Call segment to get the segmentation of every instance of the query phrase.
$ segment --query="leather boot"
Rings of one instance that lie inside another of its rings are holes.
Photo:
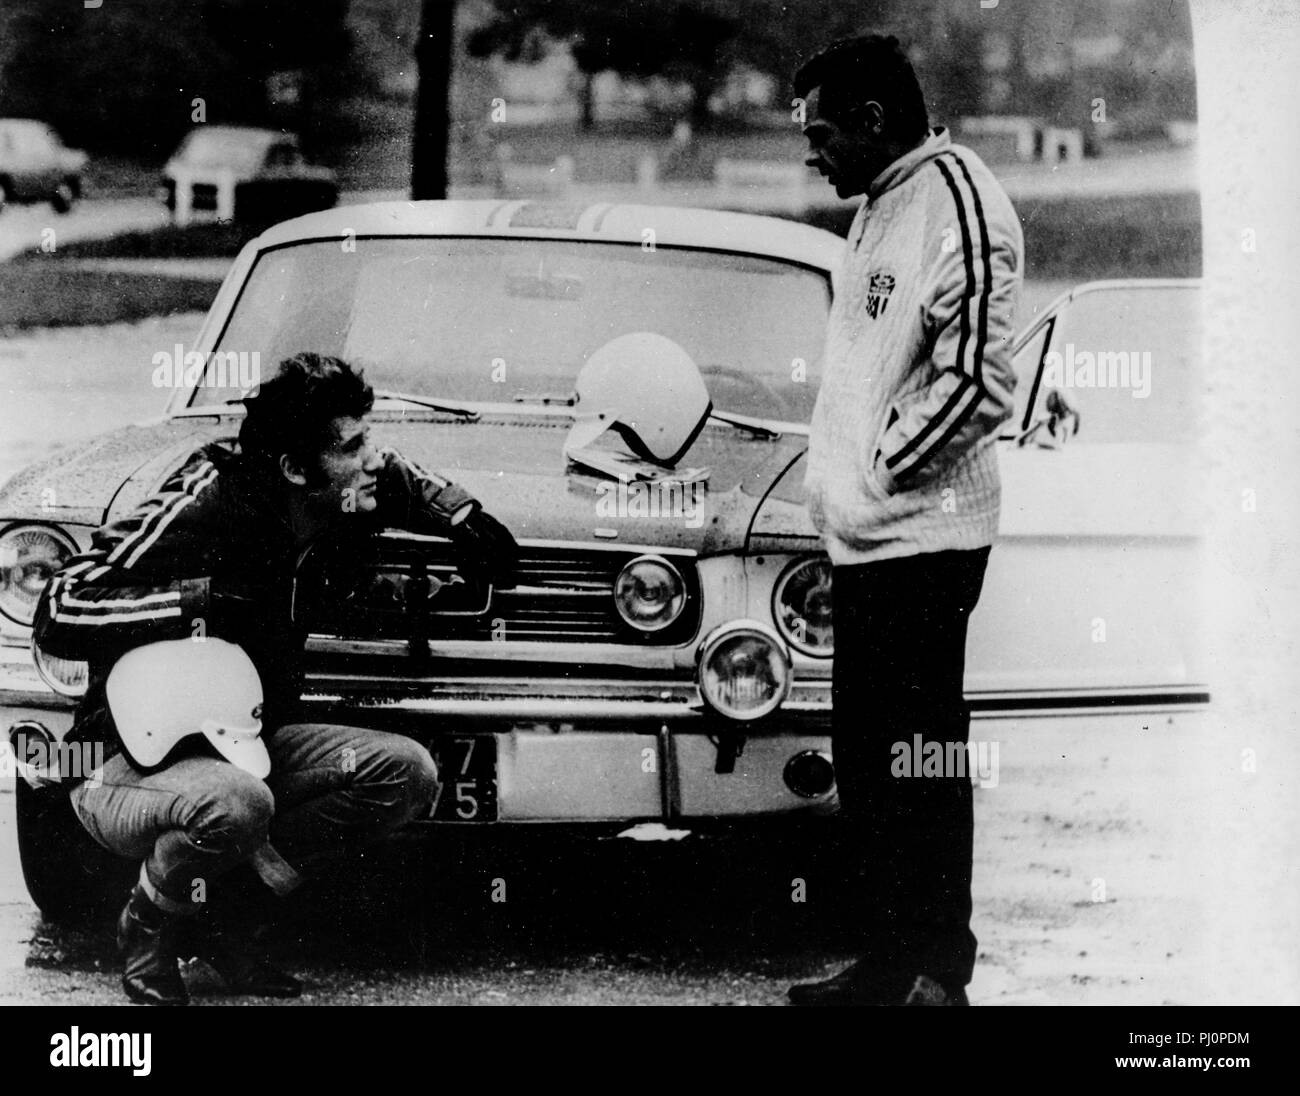
[[[903,1004],[907,1006],[970,1006],[964,987],[958,987],[954,990],[949,989],[937,981],[925,975],[920,975],[916,979]]]
[[[181,918],[158,909],[137,883],[117,922],[117,944],[124,961],[122,984],[128,998],[137,1003],[159,1005],[187,1005],[189,997],[179,973],[177,962],[177,937]]]
[[[927,975],[905,976],[881,972],[863,959],[833,977],[822,981],[792,986],[788,992],[792,1004],[814,1006],[845,1006],[856,1005],[879,1006],[965,1006],[969,1003],[963,986],[952,990]]]
[[[797,984],[789,987],[788,996],[792,1004],[804,1006],[843,1006],[874,1003],[867,999],[871,995],[869,983],[871,969],[865,960],[859,960],[836,975],[821,981]]]
[[[231,993],[274,998],[300,997],[303,987],[300,980],[278,969],[265,958],[259,940],[261,934],[254,918],[244,917],[236,920],[233,915],[217,910],[206,910],[195,922],[186,951],[207,963],[224,981]]]

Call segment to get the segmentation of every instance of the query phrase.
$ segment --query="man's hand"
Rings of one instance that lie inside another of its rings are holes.
[[[514,572],[518,562],[519,549],[516,540],[507,527],[475,503],[467,515],[451,527],[449,534],[461,563],[467,570],[481,575],[498,586],[510,586],[514,584]]]

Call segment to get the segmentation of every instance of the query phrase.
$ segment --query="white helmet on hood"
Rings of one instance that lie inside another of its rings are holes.
[[[106,682],[107,701],[120,738],[131,760],[145,769],[159,765],[178,742],[194,734],[202,734],[226,760],[263,780],[272,768],[266,745],[260,738],[263,691],[257,671],[243,648],[212,636],[201,639],[183,639],[155,642],[130,650],[113,665]]]
[[[649,332],[633,332],[615,338],[594,351],[577,375],[577,419],[566,441],[565,449],[581,448],[608,430],[615,430],[635,455],[671,469],[690,447],[713,409],[701,372],[684,348],[665,336]]]

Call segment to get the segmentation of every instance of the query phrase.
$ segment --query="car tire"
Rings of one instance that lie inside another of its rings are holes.
[[[51,196],[51,204],[55,212],[59,214],[65,214],[71,211],[76,201],[76,195],[71,185],[66,180],[59,183]]]
[[[31,898],[49,922],[81,924],[100,920],[123,905],[139,866],[104,849],[95,842],[78,821],[66,791],[58,788],[33,789],[21,776],[16,780],[15,797],[18,849],[23,876]]]

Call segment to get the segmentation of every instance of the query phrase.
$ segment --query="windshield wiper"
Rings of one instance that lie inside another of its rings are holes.
[[[710,418],[749,432],[754,436],[768,440],[776,440],[782,437],[782,431],[765,421],[736,413],[714,409],[710,414]]]
[[[463,404],[457,404],[413,394],[399,393],[387,390],[375,390],[374,394],[377,399],[397,400],[455,416],[469,422],[478,422],[482,413]]]
[[[577,402],[576,394],[561,395],[544,393],[521,393],[513,396],[514,402],[521,403],[540,404],[544,406],[575,406]]]

